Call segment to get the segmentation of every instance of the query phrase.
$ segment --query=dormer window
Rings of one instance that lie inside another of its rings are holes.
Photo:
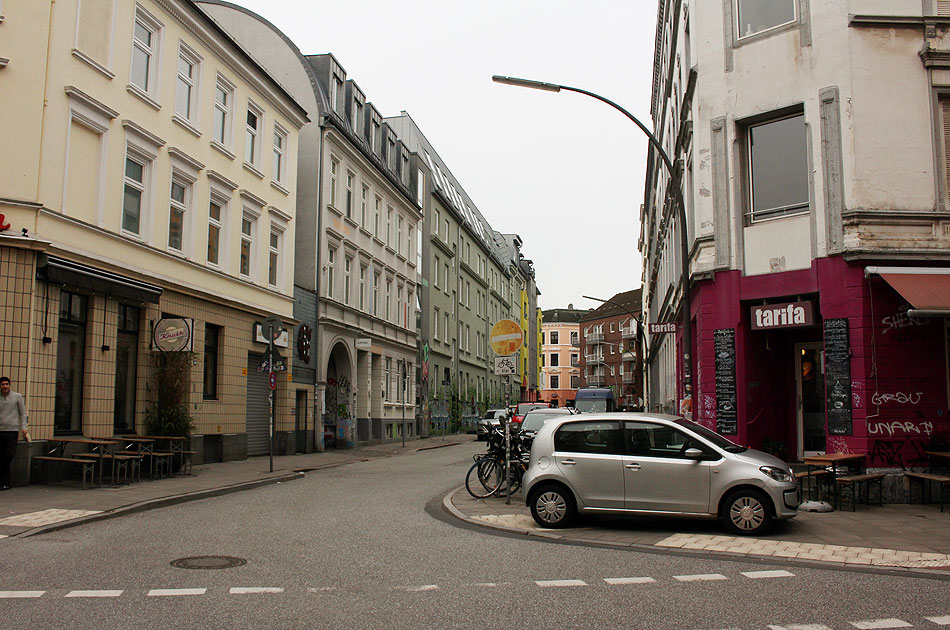
[[[390,137],[387,140],[387,154],[386,158],[388,167],[390,171],[395,172],[396,166],[396,146],[394,138]]]

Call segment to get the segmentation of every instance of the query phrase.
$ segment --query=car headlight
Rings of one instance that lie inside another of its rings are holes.
[[[759,470],[774,480],[780,482],[788,482],[792,481],[792,475],[789,470],[774,466],[761,466]]]

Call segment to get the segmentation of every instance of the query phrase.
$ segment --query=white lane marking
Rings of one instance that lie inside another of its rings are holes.
[[[0,598],[37,598],[42,596],[47,591],[0,591]]]
[[[696,575],[691,575],[673,576],[674,579],[682,582],[703,581],[711,581],[724,580],[729,579],[725,576],[720,574],[698,574]]]
[[[784,570],[765,570],[763,571],[742,572],[741,574],[752,579],[772,578],[787,577],[793,577],[794,574]]]
[[[832,630],[829,627],[821,624],[794,624],[792,625],[783,626],[775,625],[770,625],[767,627],[771,630]]]
[[[924,617],[928,620],[938,625],[950,625],[950,615],[946,616],[932,617]]]
[[[570,587],[587,586],[587,583],[581,580],[576,580],[567,579],[563,580],[557,580],[535,581],[536,584],[541,587]]]
[[[604,578],[605,582],[612,585],[639,584],[655,582],[655,578],[645,577],[624,577],[620,578]]]
[[[500,585],[498,583],[488,582],[485,582],[481,583],[475,583],[474,586],[479,587],[490,587],[492,588],[497,587]]]
[[[229,591],[230,594],[249,594],[272,593],[280,593],[284,592],[284,589],[280,587],[232,587]]]
[[[882,619],[854,622],[850,622],[850,624],[862,630],[883,630],[895,628],[906,628],[913,627],[912,625],[902,620],[894,618],[890,618],[888,619]]]
[[[327,587],[312,587],[307,589],[307,591],[312,593],[323,592],[332,592],[339,591],[341,588],[334,586]]]
[[[420,585],[422,586],[406,587],[400,590],[408,592],[423,592],[430,591],[439,590],[439,585]]]
[[[151,589],[146,595],[150,597],[173,596],[187,596],[202,595],[206,593],[207,589],[205,588],[180,588],[176,589]]]
[[[68,598],[77,597],[119,597],[123,592],[123,590],[74,590],[64,596]]]

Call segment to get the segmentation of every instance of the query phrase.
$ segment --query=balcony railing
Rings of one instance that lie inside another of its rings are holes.
[[[604,341],[604,333],[600,332],[596,332],[594,333],[589,333],[585,335],[585,339],[588,344],[601,343]]]
[[[634,374],[632,373],[624,373],[622,376],[622,382],[626,384],[629,384],[634,382]]]
[[[587,364],[600,364],[604,363],[604,356],[601,354],[588,354],[585,356]]]
[[[586,377],[586,381],[588,386],[604,386],[605,382],[604,376],[600,375],[594,375]]]
[[[637,334],[636,327],[632,325],[628,327],[622,327],[621,329],[622,339],[636,338]]]
[[[636,360],[636,353],[632,351],[627,351],[622,354],[622,360],[625,361],[631,361]]]

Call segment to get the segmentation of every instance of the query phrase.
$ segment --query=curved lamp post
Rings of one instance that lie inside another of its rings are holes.
[[[605,103],[616,109],[639,127],[648,138],[651,144],[656,150],[670,174],[670,181],[681,227],[680,240],[680,252],[682,271],[682,303],[685,323],[683,327],[684,364],[684,391],[687,396],[691,396],[691,308],[689,280],[690,276],[688,264],[689,260],[687,223],[681,187],[676,179],[675,167],[653,132],[625,109],[616,103],[598,94],[574,87],[531,80],[497,75],[493,75],[492,80],[498,83],[552,92],[569,91],[583,94]]]

